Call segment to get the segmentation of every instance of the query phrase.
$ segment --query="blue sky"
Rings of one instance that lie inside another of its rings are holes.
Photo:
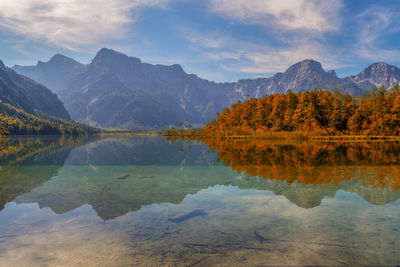
[[[373,62],[383,61],[400,67],[400,1],[336,0],[323,1],[305,0],[206,0],[202,1],[188,0],[94,0],[90,1],[72,0],[14,0],[12,1],[0,1],[0,57],[6,65],[11,66],[15,64],[26,65],[36,64],[38,60],[46,61],[57,52],[86,63],[90,62],[97,51],[103,47],[111,48],[142,59],[144,62],[164,64],[181,64],[187,73],[197,73],[200,77],[216,81],[233,81],[243,78],[265,77],[284,70],[291,65],[306,58],[311,58],[321,62],[326,70],[335,69],[340,77],[357,73]]]

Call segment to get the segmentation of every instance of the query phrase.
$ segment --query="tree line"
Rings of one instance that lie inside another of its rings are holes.
[[[400,135],[400,90],[399,85],[395,85],[390,91],[383,87],[375,88],[368,93],[361,96],[355,97],[345,94],[341,94],[337,89],[333,93],[322,90],[317,90],[294,93],[289,90],[286,94],[274,94],[235,103],[230,108],[226,108],[218,115],[216,119],[208,122],[202,130],[202,135],[224,136],[241,135],[262,135],[269,132],[299,132],[326,135],[346,134],[355,135]]]

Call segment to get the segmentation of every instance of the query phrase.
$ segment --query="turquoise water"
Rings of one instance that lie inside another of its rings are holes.
[[[183,141],[170,143],[161,138],[142,137],[97,139],[13,138],[3,142],[3,152],[0,156],[0,266],[130,266],[146,266],[265,265],[383,265],[400,265],[400,193],[397,189],[400,167],[396,162],[385,164],[378,160],[368,161],[363,157],[362,164],[345,153],[336,154],[330,163],[301,163],[295,167],[284,162],[271,164],[265,160],[249,168],[253,161],[247,162],[240,168],[233,167],[235,159],[230,158],[232,166],[213,149],[202,143]],[[303,146],[278,146],[279,152],[286,151],[295,162]],[[252,169],[260,169],[269,175],[250,175]],[[233,152],[243,155],[242,149],[233,147]],[[396,153],[386,147],[391,158]],[[381,181],[377,186],[373,179]],[[266,155],[275,155],[272,150]]]

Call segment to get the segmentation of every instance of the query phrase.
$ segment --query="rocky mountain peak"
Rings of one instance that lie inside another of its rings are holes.
[[[393,67],[393,66],[388,64],[384,62],[375,62],[377,63],[373,63],[366,69],[371,68],[387,68],[391,66]]]
[[[321,63],[311,59],[306,59],[291,66],[285,73],[285,74],[294,73],[305,73],[314,72],[321,73],[325,73],[325,72],[322,67]]]
[[[184,71],[181,65],[179,64],[174,64],[170,66],[172,70],[173,69],[175,71],[180,72],[184,72]]]
[[[331,70],[327,72],[328,74],[332,76],[337,77],[336,71],[335,70]]]
[[[377,76],[385,74],[390,74],[395,73],[400,71],[397,67],[388,64],[383,62],[377,62],[379,63],[374,63],[369,66],[359,74],[363,75],[364,77],[371,76],[369,77],[376,76]]]
[[[37,66],[40,68],[70,68],[77,65],[82,65],[82,64],[68,57],[61,54],[56,54],[48,61],[46,62],[38,61]],[[16,65],[17,70],[21,66]]]
[[[137,58],[133,57],[128,57],[128,56],[124,54],[111,49],[106,48],[102,48],[96,55],[92,60],[92,64],[96,64],[95,65],[99,64],[107,67],[111,69],[115,69],[126,68],[130,65],[138,65],[142,64],[141,60]]]
[[[389,88],[394,84],[400,82],[400,69],[395,66],[382,62],[378,62],[372,64],[358,74],[354,76],[350,76],[350,79],[357,83],[364,83],[368,82],[373,86],[385,86]]]
[[[107,48],[103,48],[99,50],[93,60],[96,60],[111,57],[126,57],[128,56],[120,52],[116,51],[112,49]]]
[[[285,71],[281,79],[275,79],[276,84],[271,85],[272,92],[281,92],[283,93],[290,89],[295,92],[304,90],[321,89],[330,90],[339,89],[340,91],[356,95],[362,93],[359,87],[351,81],[346,81],[337,77],[335,71],[325,72],[320,62],[310,59],[306,59],[291,66]]]
[[[0,60],[0,66],[1,68],[5,68],[5,67],[4,63]]]
[[[76,61],[72,59],[61,54],[57,54],[53,56],[48,62],[48,63],[55,64],[61,64],[67,62],[74,62]]]

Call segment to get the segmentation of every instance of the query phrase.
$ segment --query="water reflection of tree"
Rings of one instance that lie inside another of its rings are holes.
[[[290,143],[275,144],[261,141],[226,141],[218,139],[208,139],[204,141],[217,152],[218,157],[225,166],[229,166],[239,172],[244,171],[253,176],[260,176],[266,179],[283,180],[289,183],[298,182],[306,184],[337,184],[354,178],[361,179],[363,184],[383,188],[389,185],[393,191],[400,189],[400,143],[389,142],[361,143]]]
[[[48,137],[44,138],[34,137],[25,137],[21,138],[14,138],[0,139],[0,212],[6,203],[13,200],[17,197],[31,191],[33,189],[42,185],[56,175],[68,157],[72,148],[85,142],[87,139],[80,137]],[[39,166],[43,164],[46,167]]]
[[[28,158],[32,156],[42,155],[38,152],[47,151],[47,154],[58,151],[61,149],[65,149],[73,147],[82,142],[86,138],[81,136],[79,137],[58,137],[38,138],[34,137],[18,138],[0,138],[0,164],[7,165],[13,165],[17,163],[21,162]]]

